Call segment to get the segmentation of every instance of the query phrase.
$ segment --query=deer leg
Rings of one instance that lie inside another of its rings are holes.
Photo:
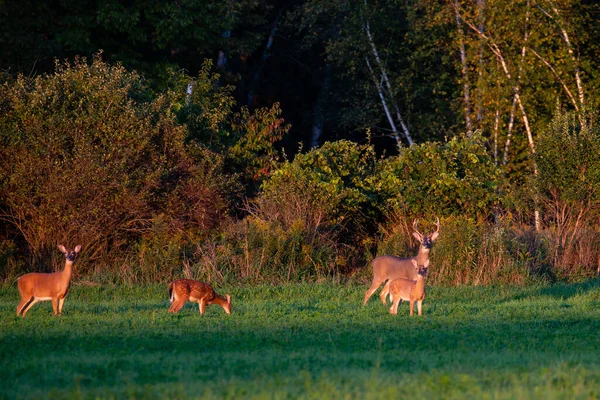
[[[392,297],[392,305],[390,308],[390,313],[394,315],[398,315],[397,314],[398,307],[401,301],[402,301],[400,297],[396,298],[396,299]]]
[[[414,312],[414,301],[412,300],[409,301],[410,305],[410,316],[413,316]]]
[[[367,303],[369,299],[372,295],[384,281],[377,279],[374,278],[371,286],[367,291],[365,295],[363,306]]]
[[[387,297],[389,293],[390,289],[390,280],[388,280],[381,292],[380,295],[379,295],[382,302],[386,307],[387,305]]]
[[[199,301],[199,310],[201,315],[203,315],[205,311],[206,307],[206,301],[202,297]]]
[[[25,317],[25,316],[28,311],[33,305],[39,301],[39,300],[35,298],[31,298],[33,299],[23,308],[22,312],[22,316]]]
[[[189,299],[189,296],[185,296],[185,295],[181,297],[174,294],[173,296],[173,300],[169,309],[169,312],[176,313],[178,313],[180,310],[185,304]]]
[[[61,315],[62,315],[62,309],[65,301],[65,297],[63,297],[58,299],[58,314]]]
[[[185,303],[186,302],[180,299],[175,299],[170,308],[169,311],[173,313],[178,313],[184,305]]]
[[[58,312],[59,306],[59,300],[57,297],[53,297],[52,299],[52,303],[54,314],[55,315],[59,315],[59,310]]]
[[[418,311],[418,315],[421,316],[422,314],[422,301],[418,301],[417,304]]]
[[[31,298],[22,298],[20,302],[17,306],[16,310],[17,312],[17,316],[21,315],[21,314],[25,308],[29,305],[30,302],[34,300],[34,297],[29,297]]]

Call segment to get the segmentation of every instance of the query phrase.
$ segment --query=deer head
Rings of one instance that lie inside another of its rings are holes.
[[[81,249],[81,245],[77,245],[74,250],[66,249],[64,245],[59,245],[58,247],[59,251],[60,251],[64,254],[67,261],[74,262],[75,259],[77,255]]]
[[[429,264],[429,259],[425,260],[424,264],[422,265],[418,265],[417,261],[413,259],[411,261],[413,265],[417,271],[418,276],[426,277],[427,271]]]
[[[425,235],[419,232],[417,227],[418,225],[418,219],[415,219],[413,223],[413,228],[414,230],[413,235],[420,243],[422,247],[428,250],[432,248],[433,244],[437,238],[439,234],[440,226],[439,218],[437,218],[436,225],[436,229],[432,234]]]

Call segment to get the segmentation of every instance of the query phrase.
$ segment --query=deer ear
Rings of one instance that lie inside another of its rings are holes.
[[[77,245],[74,250],[76,253],[80,252],[81,248],[81,245]]]
[[[439,232],[435,231],[437,232],[434,232],[431,236],[431,240],[434,241],[436,240],[439,234]]]
[[[420,242],[422,242],[423,238],[423,237],[420,233],[416,232],[414,232],[412,233],[415,238]]]
[[[59,251],[63,252],[61,253],[65,253],[67,252],[65,247],[63,245],[59,245],[58,247]]]
[[[411,259],[411,261],[415,268],[418,268],[418,264],[416,260],[415,259]]]
[[[424,266],[426,268],[428,268],[430,262],[428,258],[426,261],[425,259]]]

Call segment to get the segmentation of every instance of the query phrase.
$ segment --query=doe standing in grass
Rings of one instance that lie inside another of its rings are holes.
[[[422,302],[425,297],[425,286],[424,282],[429,262],[427,259],[423,265],[419,265],[415,259],[411,261],[417,272],[417,277],[416,281],[401,278],[393,280],[389,285],[389,292],[391,295],[392,301],[392,305],[390,308],[390,313],[396,315],[399,303],[403,300],[410,302],[410,316],[413,316],[414,310],[414,303],[417,302],[418,316],[422,315]]]
[[[17,316],[21,315],[25,317],[26,313],[33,305],[39,301],[46,301],[51,300],[53,305],[54,315],[61,315],[65,299],[68,293],[74,260],[81,249],[81,245],[77,245],[74,250],[66,249],[62,244],[57,247],[65,256],[65,267],[62,271],[51,273],[31,273],[21,276],[18,280],[18,288],[21,298],[21,300],[16,309]]]
[[[231,314],[231,299],[228,293],[225,298],[216,293],[210,285],[205,283],[190,279],[179,279],[170,283],[168,288],[171,305],[168,311],[176,314],[184,305],[187,301],[198,302],[199,306],[200,314],[204,314],[206,306],[212,304],[220,305],[224,309],[227,314]]]
[[[387,282],[380,294],[380,298],[383,304],[387,306],[387,300],[389,284],[392,280],[402,278],[414,281],[417,277],[417,271],[412,267],[412,262],[416,261],[422,264],[429,259],[429,253],[439,235],[440,227],[439,217],[436,222],[436,230],[429,234],[423,234],[418,231],[418,219],[413,220],[413,235],[420,243],[418,253],[415,257],[409,258],[402,258],[390,255],[385,255],[377,257],[372,261],[373,279],[370,287],[365,294],[363,305],[366,305],[371,295],[385,282]]]

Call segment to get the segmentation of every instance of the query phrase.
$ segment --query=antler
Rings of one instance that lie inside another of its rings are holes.
[[[439,232],[440,228],[440,222],[439,217],[437,217],[436,226],[436,231],[435,231],[436,233]]]
[[[415,232],[422,236],[423,236],[418,230],[417,225],[418,227],[418,219],[414,219],[413,224],[413,228]]]

